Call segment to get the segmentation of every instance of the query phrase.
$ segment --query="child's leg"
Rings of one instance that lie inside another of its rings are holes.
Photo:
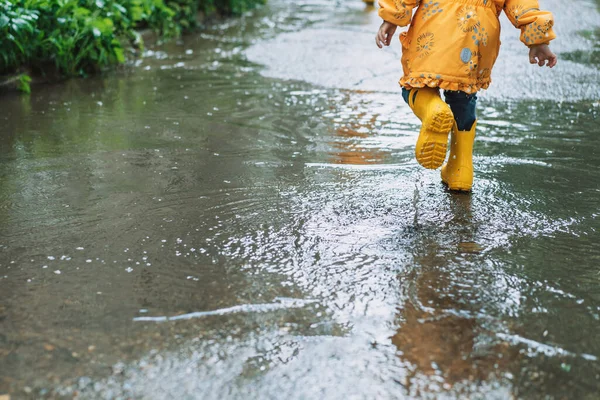
[[[441,171],[442,181],[448,185],[451,190],[466,191],[470,191],[473,183],[473,174],[472,153],[475,136],[476,122],[476,106],[477,98],[476,94],[467,94],[463,92],[455,91],[445,91],[445,100],[451,108],[455,118],[455,125],[451,135],[450,150],[450,154],[447,163],[443,166]]]
[[[445,100],[451,108],[459,131],[469,131],[476,120],[476,108],[477,98],[476,94],[469,94],[459,91],[450,91],[446,90],[444,93]]]
[[[402,87],[402,96],[404,100],[408,105],[409,101],[410,90],[406,89],[407,88]]]
[[[402,89],[402,96],[418,118],[422,121],[422,125],[416,145],[415,150],[415,155],[418,162],[426,168],[431,169],[439,168],[444,162],[446,155],[448,136],[454,123],[454,119],[451,109],[441,98],[438,88],[423,87],[423,88]]]

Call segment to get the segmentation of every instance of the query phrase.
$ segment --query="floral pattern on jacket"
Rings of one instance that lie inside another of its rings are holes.
[[[400,84],[405,87],[438,87],[448,90],[459,90],[471,93],[487,88],[491,82],[491,71],[498,55],[500,44],[500,27],[499,16],[503,10],[513,25],[521,30],[520,40],[527,46],[548,43],[556,37],[553,31],[554,19],[550,12],[540,10],[538,0],[379,0],[380,7],[379,14],[384,20],[399,26],[410,26],[408,31],[401,34],[400,38],[403,49],[402,61],[404,72]]]

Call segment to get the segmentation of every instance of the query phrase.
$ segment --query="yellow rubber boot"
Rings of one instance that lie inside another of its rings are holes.
[[[422,121],[422,125],[415,149],[416,160],[424,167],[428,169],[436,169],[442,165],[446,156],[448,137],[454,122],[454,118],[451,109],[441,98],[438,89],[426,87],[411,89],[409,95],[409,105],[417,117]]]
[[[450,151],[448,162],[441,168],[441,173],[442,182],[446,184],[450,190],[467,192],[471,190],[473,183],[473,167],[472,156],[477,122],[475,122],[469,131],[458,131],[455,123],[451,136]]]

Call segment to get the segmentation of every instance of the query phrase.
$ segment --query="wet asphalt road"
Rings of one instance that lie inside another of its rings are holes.
[[[419,123],[399,97],[399,46],[379,52],[372,37],[379,23],[374,12],[358,2],[271,1],[270,5],[241,19],[216,24],[199,34],[149,50],[137,65],[110,75],[41,87],[30,97],[0,96],[3,141],[0,156],[0,390],[14,398],[274,398],[360,398],[595,398],[600,388],[599,194],[600,190],[599,93],[598,66],[573,56],[595,44],[588,33],[600,26],[598,13],[592,2],[544,2],[557,16],[561,64],[551,72],[531,68],[514,30],[506,25],[494,84],[481,100],[475,156],[476,180],[472,196],[447,192],[439,181],[439,172],[422,170],[412,156]]]

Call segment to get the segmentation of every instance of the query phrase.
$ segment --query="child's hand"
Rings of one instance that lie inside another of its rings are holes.
[[[379,48],[383,48],[383,45],[388,46],[390,45],[392,37],[393,37],[396,30],[397,26],[389,22],[384,21],[379,30],[376,36],[376,43]]]
[[[541,44],[539,45],[535,45],[530,47],[529,58],[531,64],[538,64],[541,68],[545,65],[551,68],[557,64],[557,56],[552,52],[547,44]]]

